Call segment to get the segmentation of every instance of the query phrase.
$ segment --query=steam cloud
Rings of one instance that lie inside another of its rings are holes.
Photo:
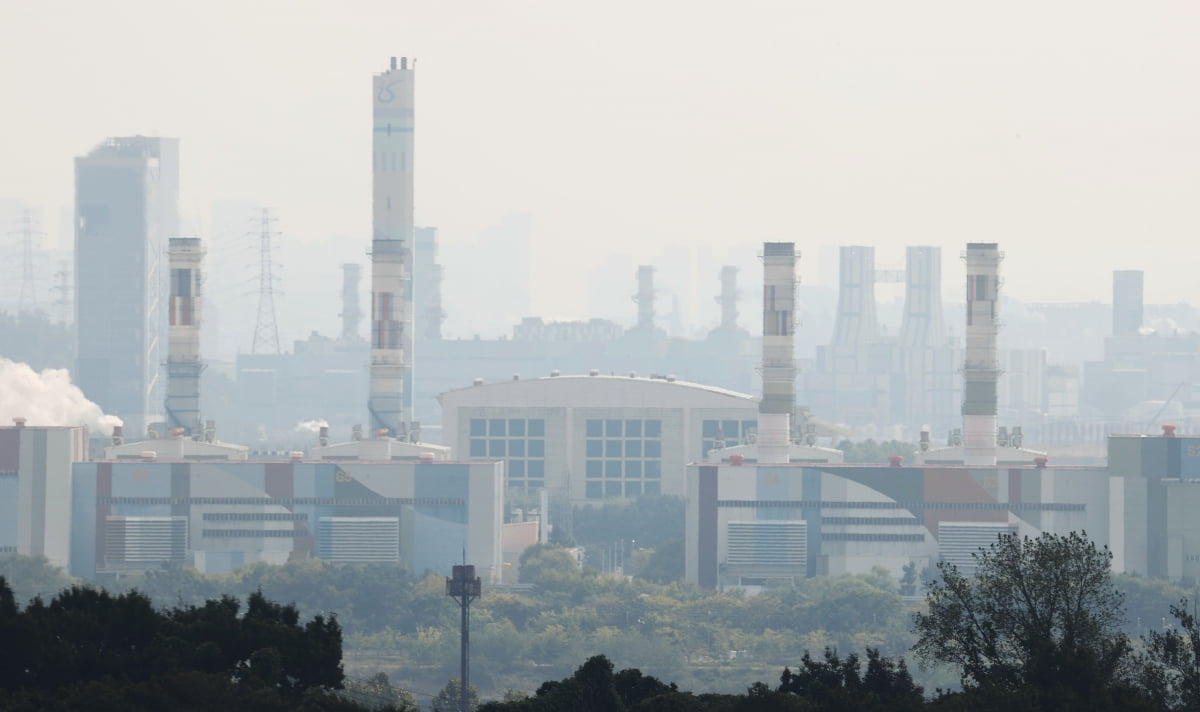
[[[298,423],[295,428],[296,432],[318,433],[321,427],[327,427],[328,425],[327,421],[323,420],[309,420]]]
[[[72,383],[67,369],[46,369],[39,373],[26,364],[0,357],[0,423],[9,424],[13,418],[25,417],[29,426],[83,426],[110,436],[114,426],[124,424],[117,416],[103,414],[101,407],[87,399],[79,388]]]

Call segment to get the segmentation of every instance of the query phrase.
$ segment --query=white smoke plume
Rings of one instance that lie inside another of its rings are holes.
[[[309,420],[298,423],[295,428],[296,432],[318,433],[321,427],[328,427],[327,421],[323,420]]]
[[[79,388],[71,382],[70,375],[66,369],[46,369],[38,373],[28,365],[0,357],[0,424],[9,425],[13,418],[24,417],[28,426],[87,426],[91,431],[111,435],[114,426],[123,425],[122,420],[116,416],[104,414],[100,406],[88,400]]]

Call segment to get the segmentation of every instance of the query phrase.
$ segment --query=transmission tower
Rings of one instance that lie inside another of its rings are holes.
[[[273,220],[268,209],[262,209],[259,237],[260,244],[259,297],[257,316],[251,353],[280,353],[280,347],[274,302],[275,287],[273,275],[273,265],[271,255],[271,242],[273,238],[271,227]]]
[[[58,311],[58,318],[61,324],[66,325],[71,322],[73,302],[72,297],[72,278],[69,261],[62,259],[59,263],[59,268],[55,273],[55,285],[52,289],[57,295],[54,305]]]
[[[35,222],[32,211],[27,208],[22,213],[21,228],[17,233],[21,238],[21,267],[22,271],[18,307],[19,314],[35,311],[37,307],[34,261],[34,237],[43,234],[35,228]]]

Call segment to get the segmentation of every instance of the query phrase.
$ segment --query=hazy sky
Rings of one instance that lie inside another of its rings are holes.
[[[940,244],[947,249],[947,289],[960,281],[954,258],[965,241],[1001,241],[1008,289],[1027,300],[1108,299],[1112,268],[1146,268],[1148,301],[1196,300],[1194,247],[1200,234],[1200,5],[1192,0],[1165,2],[895,0],[780,2],[498,0],[441,2],[177,1],[82,2],[0,0],[0,87],[4,110],[0,135],[0,195],[30,200],[52,220],[72,199],[72,160],[106,136],[153,132],[182,138],[184,213],[204,225],[212,199],[244,199],[277,208],[291,240],[310,241],[370,233],[370,79],[393,55],[417,57],[417,222],[439,226],[444,241],[467,240],[515,210],[532,216],[533,310],[546,314],[585,313],[589,294],[582,267],[617,252],[648,259],[669,244],[709,243],[719,255],[729,243],[794,239],[807,257],[800,270],[806,281],[817,282],[821,244],[877,244],[880,260],[899,265],[905,244]]]

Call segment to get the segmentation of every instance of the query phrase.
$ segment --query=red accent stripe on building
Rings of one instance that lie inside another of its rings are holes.
[[[713,465],[699,467],[698,490],[698,501],[697,582],[702,588],[716,588],[718,581],[718,467]]]

